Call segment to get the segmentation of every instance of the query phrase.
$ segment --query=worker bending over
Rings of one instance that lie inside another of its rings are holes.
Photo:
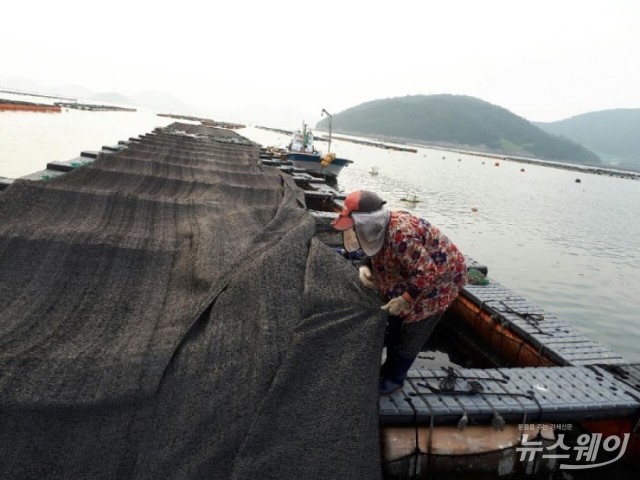
[[[385,337],[386,359],[381,368],[379,387],[380,394],[388,394],[401,389],[409,369],[446,310],[453,302],[468,279],[464,255],[441,231],[426,220],[404,211],[390,211],[384,208],[385,201],[372,191],[354,191],[345,198],[343,210],[332,223],[334,228],[343,232],[344,248],[350,253],[361,251],[365,254],[359,266],[359,278],[366,287],[378,290],[387,303],[381,307],[389,313]]]

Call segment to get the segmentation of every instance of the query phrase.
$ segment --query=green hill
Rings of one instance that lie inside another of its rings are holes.
[[[339,133],[379,137],[433,145],[473,149],[508,155],[524,156],[592,165],[601,165],[598,156],[575,142],[549,134],[522,118],[502,108],[473,97],[443,94],[426,96],[422,95],[401,97],[371,101],[334,115],[332,119],[332,131]],[[315,127],[320,130],[328,130],[328,119],[324,118]]]
[[[541,128],[550,133],[563,136],[579,143],[599,154],[605,163],[609,165],[638,170],[640,166],[640,109],[615,109],[586,113],[560,121],[548,123],[535,123]]]

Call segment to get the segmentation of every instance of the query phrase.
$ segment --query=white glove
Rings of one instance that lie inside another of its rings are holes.
[[[377,289],[377,284],[374,278],[371,269],[367,266],[363,265],[359,267],[359,277],[364,286],[371,289]]]
[[[381,307],[382,310],[387,310],[390,315],[394,316],[398,316],[404,311],[410,308],[411,304],[405,300],[401,295],[397,297],[392,299],[386,304]]]

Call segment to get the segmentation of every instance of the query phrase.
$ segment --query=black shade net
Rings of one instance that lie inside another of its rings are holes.
[[[232,132],[195,125],[174,124],[116,153],[100,154],[96,161],[48,182],[17,181],[0,195],[0,478],[350,478],[379,479],[377,376],[385,319],[375,294],[360,288],[355,269],[314,237],[314,220],[304,208],[304,194],[286,174],[258,164],[258,146]]]

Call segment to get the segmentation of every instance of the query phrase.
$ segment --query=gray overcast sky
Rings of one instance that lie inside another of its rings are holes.
[[[334,1],[309,2],[281,0],[175,1],[23,1],[5,2],[0,40],[0,80],[23,76],[48,86],[80,85],[95,91],[118,91],[126,95],[152,90],[167,91],[221,120],[247,116],[247,121],[276,121],[292,128],[304,118],[311,124],[319,119],[323,107],[334,114],[369,100],[414,94],[454,93],[474,96],[503,107],[532,121],[552,121],[593,110],[640,107],[640,0],[510,0]]]

